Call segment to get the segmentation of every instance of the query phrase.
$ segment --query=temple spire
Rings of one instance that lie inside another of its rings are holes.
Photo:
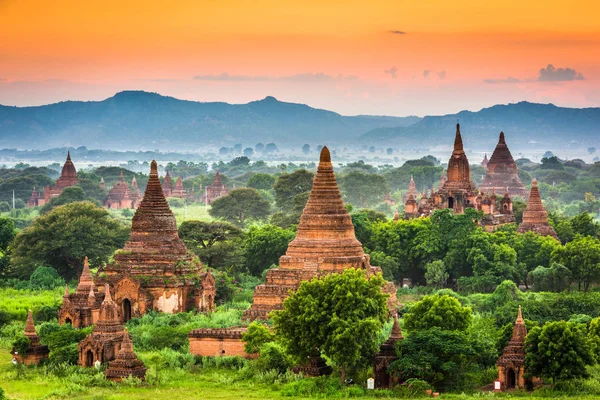
[[[460,129],[460,125],[458,122],[456,125],[456,134],[454,144],[454,149],[453,153],[464,153],[464,149]]]
[[[120,181],[124,181],[124,177],[122,169],[120,172]]]
[[[506,144],[505,140],[505,136],[503,132],[501,130],[499,137],[499,142],[497,143],[502,144]]]
[[[391,334],[389,339],[391,339],[395,341],[404,339],[403,338],[403,337],[401,329],[399,322],[398,317],[395,313],[394,318],[394,322],[392,328]]]
[[[94,285],[93,278],[90,270],[89,267],[88,257],[86,256],[84,260],[84,264],[77,288],[78,291],[83,291],[83,292],[87,291],[89,287]]]
[[[35,329],[35,327],[33,319],[32,310],[28,310],[28,313],[24,332],[26,336],[35,336],[37,335]]]
[[[524,324],[524,320],[522,314],[522,309],[520,305],[519,304],[518,311],[518,315],[515,324]]]
[[[71,161],[70,152],[69,150],[68,153],[66,161]]]

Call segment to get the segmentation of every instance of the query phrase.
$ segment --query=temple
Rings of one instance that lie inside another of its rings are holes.
[[[202,311],[212,311],[214,307],[214,299],[216,292],[214,278],[208,270],[204,271],[203,266],[199,259],[190,253],[178,235],[176,220],[167,202],[159,180],[156,161],[152,161],[149,179],[144,196],[132,220],[131,234],[123,249],[115,253],[113,263],[99,269],[97,285],[108,283],[114,288],[114,300],[118,308],[121,321],[125,322],[131,318],[140,316],[151,310],[174,313],[195,309]]]
[[[248,329],[244,327],[242,328],[201,328],[192,330],[188,336],[190,345],[190,353],[199,356],[237,356],[251,359],[254,355],[247,354],[244,349],[245,344],[242,340],[242,334]]]
[[[501,383],[502,390],[509,389],[523,389],[526,387],[525,372],[525,340],[527,333],[527,329],[522,314],[521,308],[519,305],[518,315],[514,325],[511,338],[497,362],[498,372],[498,379]]]
[[[516,232],[523,233],[529,231],[542,235],[557,238],[557,235],[553,227],[549,225],[547,212],[542,203],[538,187],[537,179],[533,178],[532,185],[526,208],[523,213],[523,220]]]
[[[457,123],[453,151],[448,163],[448,172],[447,177],[443,171],[437,191],[432,188],[429,195],[425,189],[419,197],[412,177],[406,197],[404,218],[408,219],[428,216],[437,210],[444,209],[450,209],[457,213],[464,213],[466,208],[472,208],[484,212],[480,223],[486,230],[491,231],[502,225],[515,222],[512,200],[508,191],[503,187],[504,196],[498,197],[495,189],[485,192],[477,189],[475,184],[471,179],[470,166],[464,150],[462,137],[459,124]]]
[[[395,383],[388,372],[389,365],[398,359],[395,349],[396,342],[402,340],[403,338],[397,315],[394,315],[394,322],[392,328],[391,334],[387,341],[382,344],[379,353],[375,354],[373,369],[375,377],[375,388],[391,388]]]
[[[141,196],[139,190],[131,189],[130,187],[124,179],[123,173],[121,170],[120,178],[110,190],[104,202],[105,208],[110,209],[126,209],[124,208],[134,209],[138,207],[141,200]],[[135,182],[135,187],[138,187],[134,177],[132,181],[132,186]]]
[[[498,143],[490,159],[486,164],[486,175],[479,189],[485,192],[495,191],[500,192],[508,191],[510,196],[518,196],[527,197],[527,192],[518,175],[518,168],[505,141],[505,135],[501,131]]]
[[[266,319],[270,311],[281,309],[283,301],[290,291],[296,291],[300,282],[331,273],[339,273],[349,268],[365,269],[368,274],[378,273],[382,269],[370,265],[369,255],[364,253],[361,243],[356,238],[351,218],[345,207],[335,178],[328,148],[324,147],[321,152],[319,165],[307,203],[301,216],[295,239],[289,244],[285,255],[281,256],[278,268],[269,270],[266,277],[266,283],[257,287],[254,293],[254,301],[250,309],[244,312],[245,319]],[[395,304],[395,287],[389,282],[385,292],[390,294],[390,304]]]
[[[481,165],[483,168],[487,168],[489,161],[487,156],[487,152],[484,156],[484,158],[481,163]]]
[[[133,350],[133,345],[127,329],[125,329],[119,351],[114,361],[111,361],[108,368],[104,372],[106,378],[112,381],[119,382],[124,379],[131,377],[135,377],[141,380],[145,380],[146,369],[142,361],[139,360]]]
[[[78,345],[79,359],[78,364],[87,367],[92,367],[98,362],[102,363],[113,360],[118,353],[123,339],[123,327],[120,320],[118,307],[112,298],[109,285],[105,283],[104,290],[104,299],[100,307],[98,320],[93,329],[92,333],[85,337]]]
[[[19,354],[14,348],[11,352],[15,360],[19,363],[27,365],[38,365],[42,360],[47,359],[49,355],[49,351],[48,347],[40,343],[40,339],[36,332],[33,318],[32,311],[28,310],[27,320],[24,331],[24,335],[29,339],[30,343],[29,347],[24,354]]]
[[[43,193],[37,191],[34,186],[31,196],[27,202],[27,207],[32,207],[41,206],[48,202],[53,198],[58,197],[66,187],[75,186],[78,182],[77,173],[75,167],[70,158],[70,152],[68,152],[67,157],[62,169],[60,177],[56,181],[54,187],[46,186],[46,187]]]
[[[216,199],[227,194],[230,190],[223,184],[221,176],[218,170],[217,170],[213,181],[211,185],[207,186],[205,189],[205,197],[204,201],[206,204],[210,204]]]
[[[165,197],[171,197],[171,194],[173,190],[173,184],[172,179],[168,171],[167,170],[161,186]]]
[[[104,295],[98,291],[94,283],[89,267],[88,258],[86,257],[84,262],[84,266],[75,292],[71,293],[66,285],[61,306],[58,312],[58,320],[59,324],[70,324],[77,329],[95,324],[98,320],[100,309]]]
[[[188,192],[184,189],[182,180],[180,176],[178,175],[175,185],[175,186],[172,190],[170,197],[180,198],[183,199],[188,197]]]

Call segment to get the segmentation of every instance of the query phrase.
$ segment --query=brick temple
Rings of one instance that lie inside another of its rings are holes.
[[[361,243],[356,238],[351,218],[345,207],[335,178],[328,148],[324,147],[321,152],[319,165],[307,203],[302,214],[295,239],[289,244],[285,255],[280,258],[279,268],[269,270],[266,277],[266,283],[257,287],[254,293],[254,301],[250,309],[244,312],[245,319],[266,319],[270,311],[281,309],[283,301],[290,290],[295,291],[301,282],[323,274],[339,273],[349,268],[364,269],[369,274],[381,272],[381,268],[371,266],[369,255],[364,253]],[[389,282],[385,292],[390,294],[390,305],[395,303],[395,287]]]
[[[124,329],[123,339],[121,343],[120,348],[115,359],[110,362],[109,366],[104,373],[106,378],[112,381],[119,382],[124,379],[131,377],[135,377],[142,380],[145,380],[146,371],[143,362],[139,360],[133,349],[133,345],[127,329]]]
[[[219,170],[217,168],[213,181],[210,185],[205,188],[205,197],[204,201],[206,204],[210,204],[216,199],[227,194],[229,190],[223,183]]]
[[[61,306],[58,312],[58,320],[59,324],[70,324],[76,328],[80,328],[92,325],[97,323],[102,302],[104,298],[104,293],[99,292],[94,283],[92,275],[89,268],[88,258],[86,257],[84,261],[84,266],[75,292],[71,293],[66,285]]]
[[[119,179],[109,191],[104,203],[105,208],[110,209],[123,209],[127,208],[132,209],[137,209],[142,198],[134,176],[132,182],[132,187],[125,181],[122,170]]]
[[[388,372],[389,365],[398,359],[396,352],[396,343],[401,340],[403,340],[403,336],[397,316],[395,314],[391,333],[387,341],[384,342],[380,347],[380,351],[374,357],[373,371],[375,376],[375,388],[389,389],[397,382],[392,378]]]
[[[67,157],[62,169],[60,177],[56,181],[54,186],[46,186],[44,192],[38,192],[34,186],[31,196],[27,202],[27,207],[32,207],[41,206],[47,203],[53,198],[58,197],[66,187],[75,186],[78,182],[77,173],[74,164],[73,164],[70,156],[70,152],[68,152]]]
[[[523,213],[523,220],[516,232],[523,233],[529,231],[546,236],[551,236],[555,238],[558,238],[554,228],[548,223],[548,214],[542,203],[537,181],[534,177],[526,208]]]
[[[204,270],[202,263],[197,257],[190,253],[178,235],[176,220],[167,202],[159,180],[156,161],[152,161],[149,179],[144,196],[133,218],[131,234],[123,249],[116,252],[113,263],[99,269],[97,280],[98,285],[110,284],[114,289],[114,300],[118,306],[120,318],[122,322],[144,314],[150,310],[174,313],[195,309],[202,311],[214,310],[215,284],[214,278],[208,270]]]
[[[518,168],[506,143],[504,134],[502,131],[499,136],[499,141],[490,159],[486,164],[486,175],[479,189],[485,192],[490,192],[494,191],[501,193],[507,190],[510,196],[518,196],[527,197],[527,191],[518,175]]]
[[[19,354],[14,348],[11,352],[12,355],[17,362],[26,365],[38,365],[43,360],[48,358],[49,354],[49,350],[47,346],[40,343],[40,339],[36,332],[33,318],[32,311],[28,309],[28,313],[24,331],[24,335],[29,339],[30,343],[29,349],[23,354]]]

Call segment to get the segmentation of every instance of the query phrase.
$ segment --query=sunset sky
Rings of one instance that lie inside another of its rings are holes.
[[[272,95],[283,101],[298,102],[347,114],[427,115],[447,113],[524,100],[576,107],[600,107],[600,2],[591,0],[500,1],[496,0],[395,0],[391,1],[317,0],[188,0],[103,1],[89,0],[0,0],[0,105],[36,105],[65,100],[102,100],[121,90],[140,89],[191,100],[242,103]]]

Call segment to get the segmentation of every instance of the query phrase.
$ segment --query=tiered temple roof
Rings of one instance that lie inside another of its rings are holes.
[[[211,185],[207,186],[205,189],[205,197],[206,197],[205,201],[210,204],[216,199],[227,194],[229,190],[222,182],[222,178],[218,169],[217,170],[214,179]]]
[[[525,362],[525,341],[527,334],[527,329],[522,314],[521,307],[519,306],[517,318],[514,325],[511,338],[497,362],[499,375],[499,379],[502,383],[502,388],[524,388],[525,384],[524,372]]]
[[[523,220],[518,229],[517,232],[522,233],[529,231],[537,233],[541,235],[550,236],[557,238],[557,235],[553,227],[548,224],[548,215],[542,203],[538,187],[537,179],[533,178],[532,185],[526,209],[523,213]]]
[[[296,290],[301,281],[328,273],[340,272],[348,268],[365,268],[369,273],[381,271],[378,267],[371,267],[369,257],[364,252],[361,244],[356,238],[351,218],[345,207],[335,178],[328,148],[324,147],[321,152],[319,165],[307,203],[302,214],[295,239],[289,244],[285,255],[280,258],[280,268],[270,270],[267,274],[266,283],[257,287],[254,294],[254,302],[250,310],[245,312],[244,317],[252,319],[266,317],[269,312],[280,308],[289,290]]]
[[[460,130],[460,124],[457,123],[456,130],[453,153],[448,162],[448,172],[447,179],[440,191],[446,193],[451,193],[455,195],[461,193],[475,193],[476,187],[471,179],[470,166],[464,150],[462,138]]]
[[[480,187],[480,190],[488,191],[495,190],[499,192],[507,190],[511,196],[517,195],[526,197],[527,191],[523,185],[518,175],[518,168],[505,141],[505,136],[502,131],[499,136],[499,141],[486,167],[486,175]]]
[[[33,318],[32,311],[28,309],[28,313],[24,331],[24,335],[29,339],[30,343],[29,349],[23,355],[13,350],[11,353],[18,362],[28,365],[39,364],[43,359],[47,359],[49,354],[49,350],[47,346],[41,344],[40,339],[36,332]]]
[[[124,178],[122,170],[120,176],[120,178],[110,190],[104,203],[106,208],[120,209],[125,208],[137,208],[139,201],[139,192],[132,191]]]
[[[125,329],[120,349],[114,361],[110,362],[108,369],[104,372],[107,379],[113,381],[120,381],[131,376],[144,380],[146,372],[143,362],[139,360],[133,349],[133,345],[128,330]]]
[[[70,152],[68,152],[67,157],[62,169],[60,177],[56,180],[55,185],[51,187],[47,185],[43,193],[36,191],[35,186],[31,196],[27,203],[27,207],[42,206],[54,197],[58,197],[66,187],[77,185],[78,181],[77,174],[74,164],[73,164],[70,156]]]
[[[58,313],[58,320],[60,324],[70,323],[76,328],[81,328],[96,323],[103,298],[103,294],[98,291],[95,285],[91,274],[87,256],[84,261],[83,269],[75,292],[71,293],[66,285],[61,306]]]

